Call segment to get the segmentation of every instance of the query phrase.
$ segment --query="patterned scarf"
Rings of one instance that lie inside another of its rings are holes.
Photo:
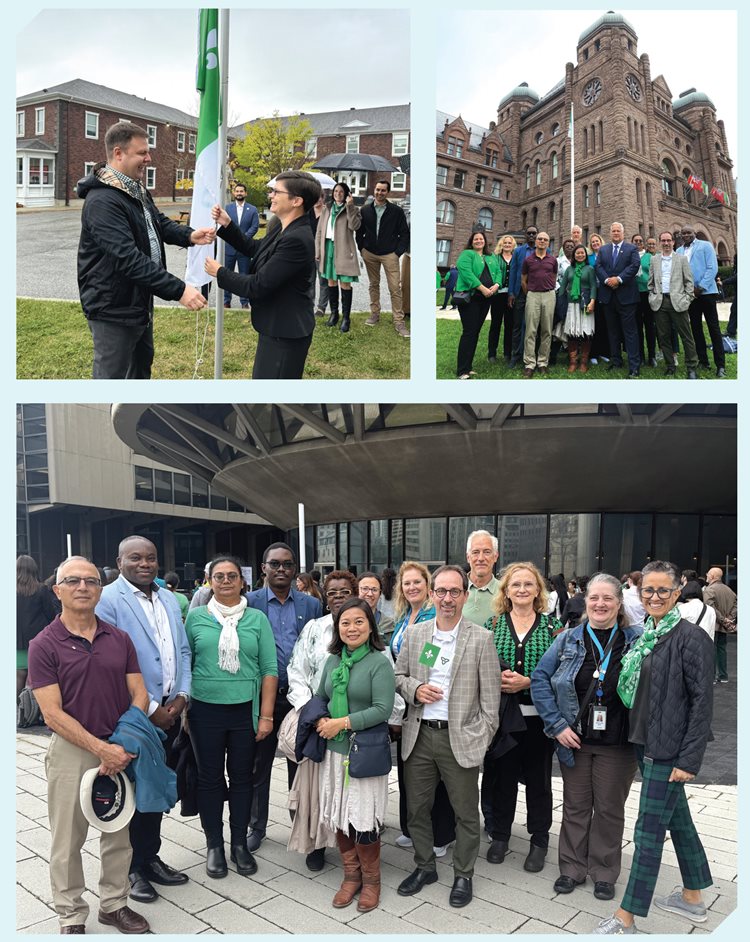
[[[347,691],[352,666],[368,655],[371,649],[368,640],[350,653],[346,647],[342,648],[340,663],[331,673],[331,679],[333,690],[329,705],[329,711],[332,718],[341,718],[349,715],[349,709]],[[345,738],[346,732],[342,729],[333,739],[340,741]]]
[[[218,602],[215,597],[211,598],[207,605],[207,609],[216,619],[222,627],[218,645],[218,665],[221,670],[234,674],[239,671],[239,641],[237,626],[242,617],[247,606],[247,599],[242,595],[238,604],[233,606],[226,606]]]
[[[639,683],[641,670],[643,661],[653,650],[658,641],[678,624],[682,617],[679,609],[676,605],[656,625],[651,615],[646,620],[643,633],[635,642],[632,648],[624,655],[617,690],[621,700],[628,709],[632,708]]]

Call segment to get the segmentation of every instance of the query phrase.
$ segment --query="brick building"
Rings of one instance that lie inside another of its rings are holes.
[[[333,153],[357,153],[377,155],[386,158],[394,167],[390,175],[391,197],[395,200],[405,197],[409,191],[409,174],[401,169],[403,158],[410,155],[410,106],[406,104],[358,109],[354,107],[344,110],[299,115],[311,124],[313,134],[307,142],[308,154],[316,160]],[[375,183],[385,175],[381,172],[365,172],[337,171],[329,174],[336,179],[349,185],[355,198],[373,194]],[[229,140],[241,140],[247,132],[246,128],[256,122],[252,121],[228,129]]]
[[[194,175],[197,119],[179,110],[110,88],[79,79],[71,81],[18,98],[16,111],[17,203],[30,207],[64,205],[76,198],[75,185],[94,165],[105,158],[104,139],[107,129],[120,120],[130,120],[148,130],[152,162],[147,168],[144,183],[156,200],[174,199],[175,183],[183,178],[190,179]]]
[[[636,231],[646,237],[690,223],[700,238],[712,242],[721,261],[730,262],[737,245],[737,203],[733,171],[723,121],[717,118],[715,106],[706,94],[691,88],[674,99],[664,76],[651,77],[649,55],[638,53],[636,31],[621,14],[609,12],[580,33],[575,64],[567,63],[564,77],[542,98],[523,82],[503,96],[487,129],[443,112],[437,112],[437,263],[442,267],[455,261],[477,223],[486,226],[492,245],[505,232],[521,233],[530,222],[548,231],[557,247],[570,230],[570,141],[568,135],[571,105],[574,109],[575,176],[575,221],[583,227],[585,242],[595,231],[607,237],[612,221],[622,221],[628,239]],[[690,174],[727,195],[727,205],[686,185]]]

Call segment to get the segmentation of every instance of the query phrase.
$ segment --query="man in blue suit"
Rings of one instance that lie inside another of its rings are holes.
[[[640,270],[640,255],[635,245],[624,241],[624,226],[616,221],[610,227],[611,243],[602,246],[597,256],[595,268],[599,290],[598,299],[604,307],[610,347],[611,360],[608,370],[622,367],[620,339],[620,330],[624,338],[629,370],[629,379],[640,376],[640,341],[637,320],[637,312],[640,296],[636,277]]]
[[[255,206],[246,202],[246,188],[244,184],[236,183],[234,189],[234,201],[224,208],[232,220],[248,238],[252,239],[259,228],[259,216]],[[245,275],[250,273],[250,259],[246,256],[239,253],[227,243],[225,247],[225,258],[224,265],[228,270],[233,271],[236,263],[238,272]],[[224,291],[224,308],[230,308],[232,295],[230,291]],[[241,306],[245,309],[249,308],[249,298],[241,298]]]
[[[264,552],[262,567],[266,582],[265,586],[248,594],[248,605],[261,611],[268,617],[275,638],[278,667],[278,689],[274,712],[273,732],[257,744],[253,774],[253,800],[247,846],[251,853],[256,852],[265,836],[267,824],[271,773],[277,746],[279,725],[292,708],[286,697],[288,686],[287,667],[296,640],[307,621],[322,616],[322,606],[316,598],[297,591],[291,587],[296,574],[296,562],[293,552],[287,544],[279,542],[271,544]],[[288,784],[291,789],[296,769],[295,764],[288,760]]]
[[[718,267],[716,253],[710,242],[696,239],[695,230],[690,226],[683,226],[681,230],[682,244],[677,250],[677,254],[685,255],[689,261],[694,281],[694,299],[689,308],[690,324],[700,365],[705,369],[709,369],[708,354],[702,322],[704,317],[710,334],[717,377],[725,377],[725,356],[718,318],[717,305],[719,297],[716,282]]]
[[[180,727],[179,717],[188,704],[191,687],[191,655],[178,603],[168,589],[157,586],[158,562],[156,547],[148,539],[135,535],[126,538],[120,543],[117,562],[120,574],[116,581],[105,587],[95,611],[98,616],[128,634],[134,645],[149,699],[148,714],[152,723],[166,733],[164,744],[167,764],[171,765],[172,746]],[[130,823],[130,837],[133,853],[130,869],[130,897],[139,902],[153,902],[158,895],[152,884],[172,886],[186,883],[189,877],[164,863],[159,857],[162,813],[143,813],[136,811]]]

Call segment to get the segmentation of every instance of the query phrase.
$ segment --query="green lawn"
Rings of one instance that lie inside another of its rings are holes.
[[[437,365],[437,379],[456,379],[456,357],[461,330],[461,322],[439,318],[436,323]],[[487,359],[489,319],[483,326],[479,339],[473,365],[479,379],[522,379],[522,370],[518,368],[510,369],[502,360],[502,335],[501,337],[498,364],[490,364]],[[591,366],[587,373],[568,374],[568,358],[566,350],[561,350],[558,356],[557,365],[551,367],[547,378],[584,380],[597,379],[622,379],[628,376],[627,366],[611,372],[607,371],[607,364],[601,362],[596,366]],[[678,356],[680,363],[675,377],[665,376],[663,361],[660,360],[656,368],[641,367],[640,379],[686,379],[683,351]],[[725,359],[727,378],[737,379],[737,356],[728,354]],[[710,371],[698,370],[699,378],[715,379],[715,370],[712,364]],[[705,341],[710,345],[710,339],[704,324]],[[534,381],[545,378],[535,374]],[[712,356],[709,350],[709,362],[713,364]]]
[[[79,304],[74,302],[17,299],[17,378],[22,379],[74,379],[91,377],[92,357],[92,339]],[[383,317],[379,326],[365,328],[364,321],[370,312],[354,312],[350,332],[345,334],[325,326],[325,319],[316,319],[316,328],[305,371],[305,378],[344,379],[379,378],[409,378],[410,343],[396,334],[388,316]],[[155,354],[153,379],[192,379],[203,339],[206,313],[197,315],[182,308],[157,308],[155,312]],[[224,342],[223,377],[230,379],[250,378],[257,336],[249,323],[248,311],[236,308],[224,312]],[[213,379],[214,336],[212,311],[197,378]]]

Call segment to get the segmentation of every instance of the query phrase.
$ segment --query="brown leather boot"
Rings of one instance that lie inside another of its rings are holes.
[[[577,370],[578,348],[577,340],[569,340],[567,345],[569,360],[568,373],[573,373]]]
[[[589,361],[592,342],[591,338],[586,338],[581,343],[581,354],[579,371],[583,373],[588,372],[588,361]]]
[[[343,908],[351,904],[356,894],[362,886],[362,876],[356,843],[348,835],[339,830],[336,834],[338,847],[343,863],[344,877],[340,888],[333,898],[333,907],[338,908]]]
[[[381,847],[379,839],[376,843],[368,844],[357,844],[356,847],[362,872],[362,888],[357,908],[359,912],[368,912],[379,906],[381,880],[380,869],[380,857]]]

